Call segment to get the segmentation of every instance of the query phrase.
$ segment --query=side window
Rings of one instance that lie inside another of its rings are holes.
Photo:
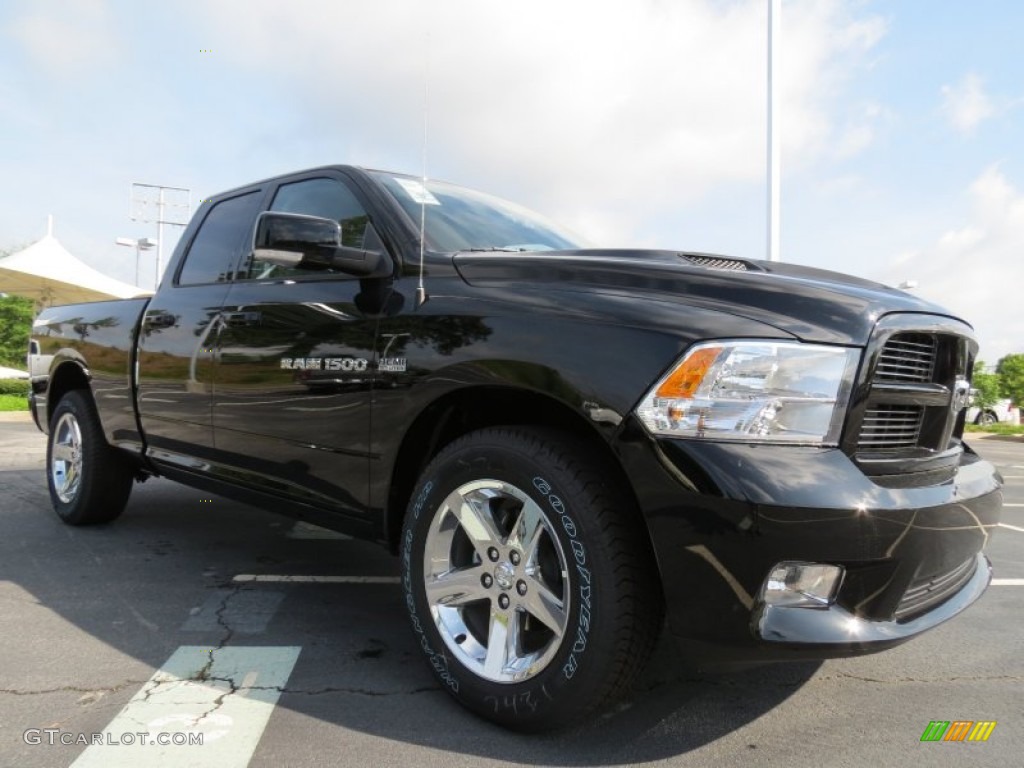
[[[276,193],[269,210],[328,218],[339,222],[342,230],[342,245],[363,248],[369,218],[364,208],[346,184],[338,180],[329,178],[314,178],[282,185]],[[273,278],[285,276],[313,276],[322,277],[326,274],[343,274],[330,270],[312,272],[307,269],[288,269],[250,258],[247,270],[243,269],[243,276],[250,279]]]
[[[178,278],[178,285],[185,285],[221,282],[232,279],[232,270],[245,240],[250,237],[262,196],[257,191],[217,202],[207,214],[190,246]]]

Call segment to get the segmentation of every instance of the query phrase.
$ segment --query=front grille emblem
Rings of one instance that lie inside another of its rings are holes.
[[[970,396],[970,383],[964,378],[958,377],[954,383],[950,406],[952,413],[955,415],[967,406]]]

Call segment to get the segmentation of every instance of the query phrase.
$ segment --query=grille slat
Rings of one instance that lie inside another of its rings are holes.
[[[907,619],[936,605],[954,594],[973,576],[976,562],[975,558],[971,558],[948,572],[912,583],[905,593],[897,607],[894,615],[897,620]]]
[[[882,382],[889,381],[923,383],[931,382],[933,377],[937,352],[937,341],[934,336],[916,333],[895,334],[885,345],[879,357],[874,380]]]
[[[923,407],[914,405],[879,405],[867,410],[863,419],[858,444],[859,449],[875,452],[882,450],[897,450],[916,447],[919,439],[923,418]]]

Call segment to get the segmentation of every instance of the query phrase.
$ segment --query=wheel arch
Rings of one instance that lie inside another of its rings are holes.
[[[608,472],[612,473],[616,484],[627,493],[637,512],[638,523],[644,525],[644,535],[650,544],[649,532],[641,514],[636,495],[626,474],[605,436],[579,412],[560,400],[541,392],[504,385],[483,385],[458,389],[441,396],[421,411],[403,437],[391,470],[391,479],[385,511],[385,534],[390,550],[397,552],[405,513],[413,488],[428,463],[446,446],[463,435],[484,428],[502,426],[540,426],[564,432],[587,444],[600,458]]]
[[[974,420],[974,424],[985,424],[987,419],[991,419],[987,423],[999,423],[1000,421],[998,413],[991,408],[980,409]]]
[[[77,360],[71,359],[66,359],[57,364],[51,371],[48,382],[46,393],[46,415],[45,422],[48,430],[51,416],[57,405],[67,392],[76,389],[82,389],[89,390],[91,377],[85,366]],[[90,391],[88,396],[92,396]]]

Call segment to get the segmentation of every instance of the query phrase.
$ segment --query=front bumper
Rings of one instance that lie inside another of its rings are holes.
[[[1002,500],[1001,479],[993,467],[966,448],[958,468],[942,481],[904,477],[875,481],[839,449],[731,444],[697,440],[653,439],[634,421],[621,430],[616,448],[646,520],[661,577],[670,631],[696,647],[715,650],[711,655],[738,660],[823,658],[873,652],[896,645],[953,617],[979,598],[991,579],[991,567],[981,552],[998,522]],[[841,565],[846,571],[834,604],[826,608],[765,606],[760,594],[766,575],[781,560]]]
[[[989,585],[992,577],[991,563],[985,555],[978,553],[970,564],[972,574],[966,583],[950,596],[915,618],[906,620],[875,620],[859,617],[838,603],[825,608],[809,608],[760,604],[754,611],[752,619],[755,636],[763,641],[792,646],[795,651],[801,647],[811,652],[816,646],[828,652],[837,646],[851,652],[873,652],[896,645],[940,624],[961,612],[977,600]]]

